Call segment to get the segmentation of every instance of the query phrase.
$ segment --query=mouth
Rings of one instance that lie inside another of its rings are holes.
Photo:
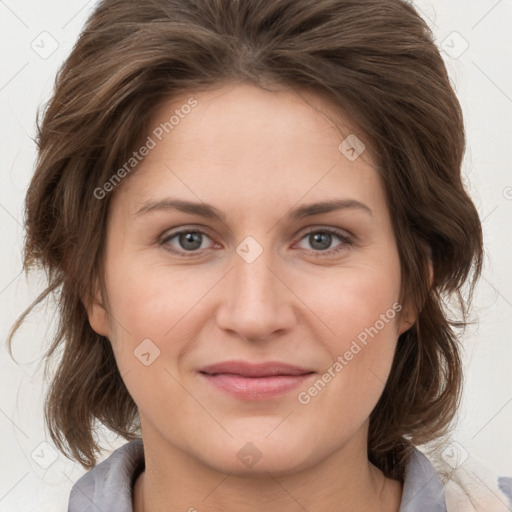
[[[237,398],[245,400],[266,400],[282,395],[301,385],[315,373],[313,370],[280,362],[271,362],[256,364],[249,363],[242,361],[229,361],[205,367],[199,370],[199,374],[217,390]]]
[[[302,375],[315,372],[311,369],[293,365],[287,363],[272,361],[261,363],[251,363],[240,360],[233,360],[214,364],[201,368],[198,372],[210,375],[227,374],[239,375],[243,377],[254,378],[277,376],[293,376]]]

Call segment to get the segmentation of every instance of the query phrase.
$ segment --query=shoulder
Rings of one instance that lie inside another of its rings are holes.
[[[144,453],[142,440],[138,439],[129,442],[117,449],[107,458],[85,474],[73,485],[70,494],[68,512],[91,512],[101,510],[107,512],[111,510],[118,512],[132,512],[132,489],[134,478],[144,467]]]
[[[414,448],[408,457],[404,477],[402,498],[399,512],[416,512],[426,510],[434,512],[447,512],[445,500],[445,494],[443,485],[434,467],[426,456],[418,448]]]
[[[512,508],[511,479],[506,477],[499,477],[477,459],[471,456],[457,443],[453,442],[443,448],[424,452],[431,462],[444,486],[447,512],[510,512]]]

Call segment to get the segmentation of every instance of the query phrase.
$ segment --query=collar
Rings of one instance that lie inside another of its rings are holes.
[[[140,438],[129,442],[118,448],[107,458],[81,477],[72,487],[69,501],[68,512],[133,512],[132,503],[132,493],[134,482],[144,467],[144,454],[143,443]],[[415,447],[411,453],[406,467],[402,498],[399,512],[447,512],[443,485],[435,469],[426,456]]]

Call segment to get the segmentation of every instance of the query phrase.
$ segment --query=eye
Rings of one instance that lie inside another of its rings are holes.
[[[171,251],[181,255],[185,252],[193,253],[205,248],[204,243],[206,239],[212,241],[204,232],[193,229],[186,229],[174,233],[166,234],[160,243]]]
[[[166,249],[180,256],[184,256],[197,254],[203,249],[208,248],[208,240],[213,243],[210,237],[200,230],[196,229],[181,229],[183,230],[165,234],[159,243]],[[331,255],[341,251],[351,244],[349,236],[342,232],[332,229],[323,228],[321,229],[313,229],[301,238],[299,244],[307,243],[311,246],[310,252],[314,252],[317,256]],[[340,242],[332,248],[337,239]],[[308,250],[307,246],[302,248]]]
[[[331,229],[314,229],[309,231],[306,235],[302,237],[300,242],[304,241],[312,246],[313,252],[321,253],[317,255],[330,255],[338,252],[342,250],[347,246],[351,244],[349,237],[345,234],[339,231]],[[337,238],[340,242],[334,248],[330,248]],[[308,247],[301,247],[306,249]]]

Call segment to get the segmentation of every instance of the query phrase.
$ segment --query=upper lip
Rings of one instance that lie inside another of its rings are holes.
[[[261,377],[283,375],[299,375],[313,373],[313,370],[296,366],[286,363],[276,361],[272,361],[256,364],[238,360],[239,361],[232,360],[213,364],[199,369],[199,373],[204,373],[212,375],[219,374],[233,374],[248,377]]]

